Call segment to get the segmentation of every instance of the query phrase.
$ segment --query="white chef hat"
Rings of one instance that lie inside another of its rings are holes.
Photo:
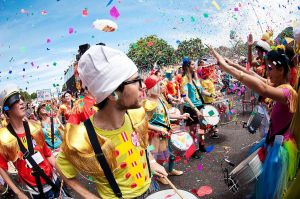
[[[120,84],[128,79],[138,71],[136,66],[131,59],[127,57],[127,55],[122,52],[118,50],[107,47],[107,46],[96,45],[90,47],[82,56],[79,61],[78,68],[79,77],[82,81],[83,87],[86,87],[91,94],[96,98],[96,102],[99,103],[101,102],[118,88]]]

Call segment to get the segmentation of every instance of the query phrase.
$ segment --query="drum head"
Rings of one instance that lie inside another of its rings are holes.
[[[220,116],[218,111],[214,106],[210,105],[205,105],[202,110],[204,118],[207,122],[208,124],[212,125],[216,125],[218,124],[220,120]]]
[[[173,189],[169,189],[167,190],[163,190],[150,195],[145,199],[162,199],[166,198],[171,199],[181,199],[181,197],[176,194],[176,193]],[[184,198],[189,199],[196,199],[199,197],[197,197],[191,193],[188,192],[183,190],[180,190],[178,191],[182,194]]]
[[[184,132],[178,132],[171,134],[171,144],[175,146],[178,149],[182,151],[184,151],[188,150],[193,143],[193,139],[192,138],[189,134],[190,133]]]

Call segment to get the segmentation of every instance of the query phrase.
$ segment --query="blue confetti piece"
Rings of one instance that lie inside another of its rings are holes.
[[[179,45],[181,43],[180,40],[178,40],[175,42]]]
[[[209,153],[214,149],[214,145],[211,145],[206,148],[206,152]]]
[[[4,111],[8,111],[9,109],[9,107],[7,106],[5,106],[3,107]]]
[[[114,0],[110,0],[107,4],[106,7],[108,7],[113,1]]]
[[[300,6],[298,6],[298,10],[300,10]]]

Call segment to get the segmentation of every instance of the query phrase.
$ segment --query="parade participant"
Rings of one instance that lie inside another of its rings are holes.
[[[168,102],[169,103],[173,105],[179,103],[181,100],[180,96],[180,92],[178,83],[173,77],[172,71],[171,70],[167,70],[165,75],[167,79],[166,82],[166,88],[164,94]]]
[[[150,187],[151,179],[149,167],[153,173],[162,176],[168,175],[163,167],[156,162],[150,154],[148,159],[148,153],[146,149],[148,145],[148,137],[147,128],[148,124],[145,111],[142,107],[142,101],[145,94],[145,86],[138,74],[138,70],[134,63],[123,52],[104,46],[98,46],[96,45],[89,48],[82,56],[79,61],[78,70],[82,83],[95,98],[99,110],[87,120],[79,125],[67,124],[61,151],[57,159],[57,164],[59,169],[65,178],[65,182],[81,196],[88,199],[98,198],[79,183],[76,177],[80,172],[90,176],[95,183],[99,194],[103,199],[124,198],[144,198],[154,190]]]
[[[252,62],[253,59],[252,54],[252,47],[254,43],[252,34],[249,34],[248,39],[248,62],[251,66],[256,67],[256,70],[259,75],[264,78],[266,78],[267,77],[265,61],[264,57],[270,50],[271,52],[270,44],[266,41],[269,41],[269,39],[265,38],[268,36],[265,36],[261,39],[256,42],[255,47],[257,54],[258,55],[257,60],[260,60],[260,62]]]
[[[9,124],[5,127],[0,129],[0,173],[4,180],[8,185],[16,194],[20,198],[27,198],[27,196],[16,186],[7,173],[9,160],[13,163],[18,172],[18,175],[25,184],[32,198],[51,198],[58,197],[60,192],[60,182],[53,172],[53,168],[55,165],[55,160],[45,141],[40,124],[32,121],[27,122],[24,119],[26,115],[25,108],[25,104],[21,98],[19,89],[14,85],[8,85],[0,94],[0,103],[5,113],[9,119]]]
[[[195,62],[186,57],[183,60],[182,69],[183,69],[181,89],[181,96],[184,98],[185,102],[183,110],[185,113],[189,113],[192,119],[187,119],[187,126],[189,126],[191,135],[195,137],[198,136],[196,133],[200,129],[197,129],[198,124],[204,125],[201,110],[203,108],[204,102],[201,94],[212,97],[212,95],[206,91],[204,91],[198,78],[195,72]],[[199,149],[194,153],[193,157],[198,158],[200,157],[199,152],[205,152],[206,150],[205,148],[204,135],[201,135],[199,139]]]
[[[274,100],[272,110],[269,131],[265,139],[262,140],[254,149],[261,147],[260,151],[265,152],[265,156],[259,158],[263,160],[263,169],[256,184],[256,198],[282,198],[282,194],[287,185],[288,180],[292,180],[294,178],[298,164],[297,159],[297,146],[289,127],[296,109],[298,97],[294,89],[289,85],[288,80],[289,71],[288,58],[283,54],[276,51],[270,51],[266,57],[270,80],[273,84],[273,87],[260,81],[256,78],[243,72],[238,70],[227,64],[224,58],[211,48],[211,51],[217,60],[221,68],[226,72],[232,75],[248,87],[263,96],[268,97]],[[279,146],[279,150],[274,143],[275,135],[282,135],[284,138],[283,144]]]
[[[72,96],[70,91],[67,91],[63,94],[62,99],[62,103],[59,108],[58,113],[62,118],[62,123],[65,124],[67,123],[71,113],[71,111],[73,107],[73,105]]]
[[[201,84],[202,88],[208,92],[209,94],[210,92],[210,96],[203,96],[204,102],[206,104],[210,104],[214,103],[216,94],[216,92],[214,84],[211,80],[210,78],[210,74],[211,74],[209,66],[205,67],[202,67],[201,71],[199,71],[200,73],[200,78],[202,79]],[[213,126],[211,129],[212,134],[211,137],[216,139],[219,138],[217,126]]]
[[[188,119],[189,114],[178,115],[174,114],[169,114],[168,109],[169,109],[167,101],[164,99],[163,95],[165,87],[157,76],[151,75],[145,80],[145,84],[147,89],[147,99],[144,106],[148,114],[149,119],[149,142],[154,148],[151,152],[154,158],[159,164],[168,163],[168,171],[170,175],[174,175],[178,176],[183,174],[183,172],[174,169],[175,157],[170,149],[169,144],[170,135],[172,130],[170,124],[170,119]],[[163,184],[169,184],[164,178],[158,178],[159,182]]]
[[[60,146],[62,142],[63,132],[62,125],[59,123],[57,118],[53,116],[50,109],[51,109],[51,107],[45,103],[41,103],[38,107],[37,111],[38,117],[40,121],[42,126],[42,130],[47,144],[51,149],[59,149]]]
[[[97,109],[94,105],[95,105],[96,101],[95,99],[90,93],[87,89],[84,89],[84,95],[83,99],[81,96],[76,102],[75,100],[74,106],[72,109],[68,122],[72,124],[79,124],[82,122],[83,122],[91,116],[96,113]]]

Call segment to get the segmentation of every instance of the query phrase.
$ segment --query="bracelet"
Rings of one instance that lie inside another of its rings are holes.
[[[153,158],[150,162],[150,164],[156,163],[156,160],[154,159]]]
[[[242,71],[240,71],[240,76],[239,81],[242,81],[244,76],[244,72]]]

